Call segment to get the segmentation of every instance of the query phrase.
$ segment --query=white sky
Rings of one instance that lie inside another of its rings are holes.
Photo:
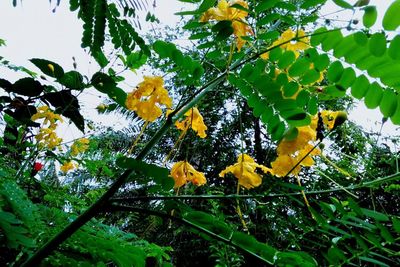
[[[7,47],[0,47],[0,55],[11,61],[14,65],[21,65],[36,71],[38,70],[27,60],[34,57],[48,59],[60,64],[66,70],[73,70],[72,57],[75,57],[78,64],[78,70],[89,77],[98,69],[96,64],[85,52],[80,46],[82,27],[81,22],[77,19],[76,14],[69,11],[69,0],[62,0],[55,13],[51,13],[52,7],[47,0],[23,0],[16,8],[12,7],[11,0],[2,0],[0,4],[0,39],[6,40]],[[151,5],[154,0],[149,0],[150,6],[149,10],[163,21],[171,25],[175,24],[180,18],[172,14],[180,10],[182,3],[175,0],[157,0],[157,8],[153,11]],[[378,130],[380,128],[375,124],[380,122],[382,118],[378,109],[368,111],[362,103],[351,115],[351,119],[364,126],[367,130],[372,129]],[[81,103],[84,108],[84,113],[97,121],[106,120],[105,117],[97,116],[94,109],[101,101],[94,89],[90,89],[85,94]],[[0,76],[11,80],[15,80],[24,76],[2,68]],[[378,13],[382,16],[383,12],[392,1],[372,0],[371,3],[379,7]],[[382,131],[387,135],[398,133],[397,128],[388,121]],[[79,133],[74,127],[66,127],[65,134],[74,138],[78,137]],[[119,128],[123,126],[118,118],[106,124]],[[336,5],[332,4],[326,7],[327,12],[338,9]],[[132,79],[140,80],[140,72],[136,75],[132,73]],[[337,19],[342,19],[347,16],[340,12]],[[352,4],[356,1],[348,1]],[[376,25],[382,25],[378,21]]]

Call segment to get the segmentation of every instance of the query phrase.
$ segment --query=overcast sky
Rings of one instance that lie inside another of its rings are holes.
[[[36,70],[34,66],[27,60],[35,57],[48,59],[58,63],[66,70],[70,70],[74,67],[72,57],[75,57],[78,64],[78,70],[89,77],[98,69],[93,61],[80,46],[81,40],[82,25],[76,14],[69,11],[67,0],[61,0],[61,4],[54,13],[50,11],[54,8],[47,0],[23,0],[16,8],[12,7],[11,0],[2,0],[0,4],[0,39],[6,40],[7,47],[0,47],[0,55],[13,62],[13,64],[20,65]],[[180,19],[173,14],[180,10],[182,3],[175,0],[157,0],[157,8],[153,10],[150,2],[149,10],[153,12],[164,22],[173,25]],[[352,114],[351,119],[356,121],[368,129],[378,129],[376,125],[382,119],[379,110],[369,110],[361,103],[358,109]],[[95,115],[94,109],[101,101],[94,89],[86,91],[82,103],[86,114]],[[371,4],[378,6],[380,16],[392,1],[372,0]],[[11,80],[15,80],[21,77],[17,73],[1,68],[1,76]],[[395,133],[396,128],[389,120],[384,127],[384,132],[388,134]],[[68,126],[65,134],[76,138],[80,133]],[[335,5],[331,3],[323,12],[338,10]],[[121,129],[120,120],[116,119],[111,125]],[[336,18],[345,20],[349,14],[340,13]],[[132,73],[130,78],[140,80],[141,73],[136,74]],[[378,21],[377,26],[382,24]]]

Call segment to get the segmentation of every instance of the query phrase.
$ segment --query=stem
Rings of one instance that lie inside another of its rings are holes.
[[[132,154],[134,147],[136,146],[140,139],[147,127],[149,123],[149,121],[146,121],[143,125],[141,130],[140,132],[134,141],[132,145],[128,151],[128,155]]]
[[[128,198],[114,198],[110,199],[110,202],[119,203],[141,201],[164,200],[185,200],[189,199],[191,200],[198,199],[196,200],[216,199],[272,199],[276,198],[283,197],[297,196],[302,195],[301,192],[296,192],[292,193],[285,193],[262,195],[264,194],[246,195],[240,195],[236,194],[226,195],[191,195],[169,196],[140,196]],[[305,191],[305,194],[310,195],[316,195],[327,194],[335,192],[346,191],[351,191],[374,187],[383,183],[386,183],[395,180],[400,180],[400,173],[396,173],[388,176],[376,179],[376,180],[357,185],[355,185],[344,187],[339,187],[325,190]]]
[[[237,207],[237,212],[239,216],[241,222],[244,229],[244,231],[246,231],[249,235],[249,230],[246,223],[243,218],[243,215],[241,211],[239,200],[239,198],[236,199]],[[237,186],[237,190],[236,194],[239,195],[240,191],[240,187],[239,180]]]

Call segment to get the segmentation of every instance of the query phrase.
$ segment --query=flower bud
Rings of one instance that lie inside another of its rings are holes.
[[[342,124],[347,120],[347,113],[343,111],[339,111],[337,114],[334,124],[333,129]]]

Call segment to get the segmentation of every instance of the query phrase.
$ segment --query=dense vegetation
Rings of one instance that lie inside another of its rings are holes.
[[[252,266],[326,266],[400,266],[399,248],[400,244],[398,136],[381,136],[379,129],[370,133],[346,118],[356,101],[361,101],[370,109],[379,109],[383,123],[400,124],[400,35],[395,35],[399,25],[400,0],[394,1],[383,14],[382,26],[377,24],[378,8],[362,0],[352,3],[342,0],[269,0],[257,1],[231,0],[180,0],[193,8],[176,14],[183,17],[183,25],[139,35],[140,24],[160,22],[149,12],[144,20],[137,12],[148,7],[147,1],[69,0],[70,8],[83,22],[82,48],[86,48],[98,64],[98,69],[90,78],[76,69],[69,70],[48,59],[31,58],[34,69],[13,65],[12,60],[0,56],[0,67],[23,73],[27,77],[14,81],[0,76],[0,109],[3,134],[0,139],[0,266]],[[82,115],[80,95],[93,88],[108,98],[96,108],[99,114],[119,114],[127,118],[129,125],[120,131],[102,126],[94,126]],[[56,130],[64,122],[71,122],[84,135],[71,142],[64,142]],[[327,4],[335,4],[338,13],[350,11],[352,16],[338,22],[321,12]],[[123,89],[125,79],[140,72],[144,67],[155,75],[141,77],[136,88]],[[176,40],[184,38],[191,41],[179,46]],[[89,127],[94,134],[86,134]],[[0,40],[1,47],[7,40]]]

